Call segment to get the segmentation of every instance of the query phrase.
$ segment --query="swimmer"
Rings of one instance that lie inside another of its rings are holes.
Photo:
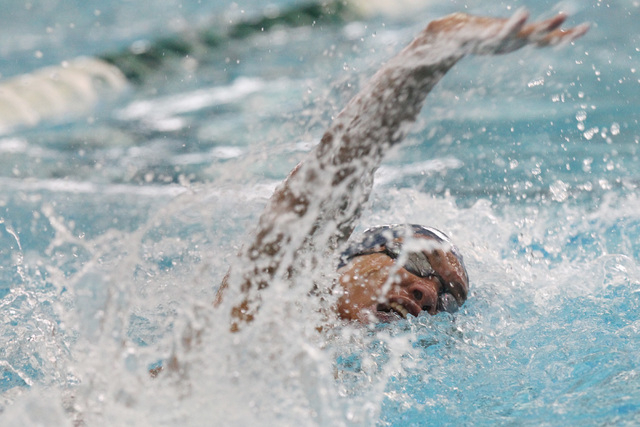
[[[232,330],[237,330],[254,319],[258,312],[262,292],[275,278],[283,278],[292,283],[306,271],[320,263],[322,258],[338,252],[350,238],[362,208],[372,189],[374,173],[390,148],[402,141],[410,125],[416,120],[427,95],[435,85],[459,60],[468,55],[489,55],[509,53],[525,46],[543,47],[568,43],[584,35],[589,27],[585,24],[566,30],[559,29],[566,17],[562,14],[546,20],[527,24],[528,12],[518,11],[509,19],[481,17],[457,13],[432,22],[405,48],[381,68],[335,119],[318,144],[275,191],[263,213],[252,241],[241,251],[238,270],[230,270],[218,292],[215,304],[220,305],[226,288],[238,286],[240,301],[231,308]],[[432,315],[442,311],[453,312],[464,303],[468,295],[469,281],[462,257],[446,235],[436,229],[415,225],[393,225],[371,228],[344,251],[338,266],[339,297],[334,311],[342,319],[363,322],[388,321],[409,315],[417,316],[424,311]]]

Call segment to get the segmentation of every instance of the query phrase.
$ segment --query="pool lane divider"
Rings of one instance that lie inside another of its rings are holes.
[[[288,28],[309,26],[338,25],[358,18],[360,14],[341,0],[334,0],[328,2],[304,4],[280,11],[271,9],[258,16],[241,20],[225,28],[215,26],[179,33],[150,42],[135,42],[125,49],[93,57],[81,57],[0,81],[0,135],[7,134],[23,128],[35,126],[43,122],[58,122],[88,116],[102,104],[108,104],[118,99],[132,87],[140,85],[163,68],[165,64],[188,57],[196,58],[221,47],[228,42],[241,40],[277,28]]]

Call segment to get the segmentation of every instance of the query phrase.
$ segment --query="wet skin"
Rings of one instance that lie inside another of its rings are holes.
[[[416,317],[424,311],[432,315],[437,314],[441,309],[438,304],[438,298],[441,293],[448,292],[453,296],[460,307],[466,299],[468,292],[468,279],[462,266],[456,257],[450,252],[439,249],[427,252],[429,262],[435,273],[426,277],[420,277],[408,271],[385,253],[374,253],[355,257],[346,265],[339,270],[340,276],[339,280],[343,293],[339,298],[336,308],[338,315],[345,320],[354,320],[364,323],[393,321],[410,314]]]

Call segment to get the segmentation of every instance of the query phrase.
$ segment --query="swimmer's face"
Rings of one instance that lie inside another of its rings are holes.
[[[440,249],[433,249],[419,254],[425,256],[431,268],[428,274],[419,273],[407,263],[407,268],[396,264],[396,260],[384,252],[356,256],[346,265],[339,270],[340,275],[339,282],[343,289],[343,295],[338,299],[337,310],[340,317],[346,320],[355,320],[365,323],[380,321],[387,322],[411,315],[417,316],[423,311],[433,315],[441,311],[453,312],[466,300],[468,289],[468,279],[464,268],[457,257],[450,252]]]

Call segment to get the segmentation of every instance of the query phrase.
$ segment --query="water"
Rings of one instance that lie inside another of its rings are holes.
[[[0,305],[0,388],[2,425],[125,425],[241,425],[270,422],[281,425],[495,425],[634,425],[640,422],[640,243],[637,100],[640,95],[638,1],[592,2],[445,2],[424,5],[406,14],[372,16],[358,22],[315,29],[283,29],[223,45],[195,63],[168,64],[140,86],[86,114],[17,130],[0,137]],[[273,189],[319,138],[324,127],[374,70],[433,18],[455,11],[507,15],[524,5],[538,18],[559,9],[572,13],[570,23],[592,22],[587,37],[560,50],[526,50],[501,57],[464,59],[435,89],[408,140],[387,158],[360,226],[396,222],[428,223],[449,233],[464,254],[471,280],[471,296],[461,311],[371,329],[346,326],[323,333],[315,331],[317,303],[306,297],[304,283],[294,290],[278,283],[267,291],[259,320],[240,334],[228,334],[228,309],[212,310],[210,300]],[[43,2],[9,2],[1,19],[0,48],[4,58],[3,77],[15,76],[80,55],[100,55],[142,39],[154,39],[195,23],[258,12],[261,3],[143,2]],[[160,362],[174,370],[150,380],[147,370]]]

